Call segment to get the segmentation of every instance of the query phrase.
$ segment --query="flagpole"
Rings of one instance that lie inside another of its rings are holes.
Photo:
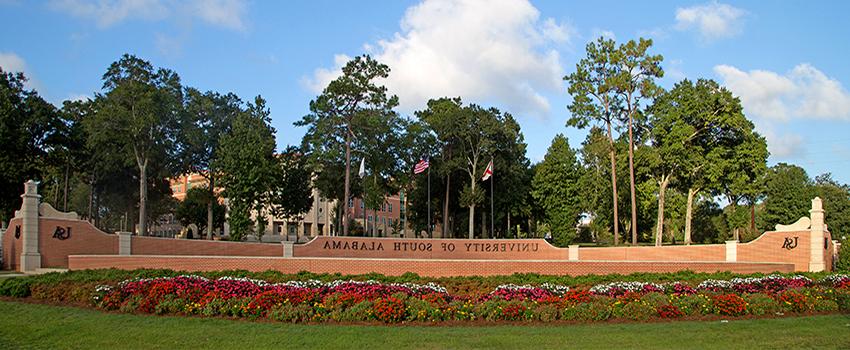
[[[430,165],[429,163],[428,172],[428,179],[427,192],[428,192],[427,196],[428,200],[427,199],[428,223],[428,232],[429,238],[433,238],[431,230],[431,214],[430,203],[431,205],[430,196]]]
[[[493,185],[495,178],[492,174],[490,179],[491,181],[491,238],[495,238],[494,225],[494,218],[493,193],[494,185]],[[492,173],[495,173],[494,168],[495,166],[493,164],[493,169],[491,169]],[[491,163],[492,165],[493,161],[491,158]]]

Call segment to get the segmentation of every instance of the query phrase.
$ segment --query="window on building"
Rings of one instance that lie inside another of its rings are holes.
[[[392,212],[392,204],[390,204],[392,203],[388,204],[388,210],[391,214]]]
[[[369,222],[373,221],[372,218],[372,217],[370,214],[368,217],[368,221],[371,221]]]
[[[364,207],[364,201],[361,201],[360,205],[361,203],[360,208],[363,209]]]
[[[353,208],[353,199],[349,199],[349,203],[348,204],[349,208]]]

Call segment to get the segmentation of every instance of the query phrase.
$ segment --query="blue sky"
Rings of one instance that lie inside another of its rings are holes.
[[[829,171],[842,183],[850,183],[850,69],[848,65],[850,28],[846,21],[850,2],[753,1],[749,2],[598,1],[588,2],[501,0],[497,1],[332,1],[66,0],[48,1],[0,0],[0,22],[5,23],[0,48],[0,65],[4,70],[23,71],[31,80],[29,85],[53,103],[94,95],[102,87],[100,78],[109,64],[128,52],[179,73],[185,84],[204,90],[235,93],[248,101],[258,94],[267,98],[280,146],[299,143],[304,130],[291,125],[307,113],[308,103],[337,72],[346,59],[367,52],[390,66],[392,73],[386,84],[401,100],[400,112],[409,116],[431,97],[462,96],[465,101],[494,106],[512,113],[522,125],[531,161],[540,161],[555,133],[566,133],[573,147],[579,147],[586,132],[565,127],[569,99],[562,77],[573,70],[587,42],[603,34],[621,42],[643,36],[656,41],[652,51],[663,55],[666,75],[659,83],[668,88],[681,79],[713,78],[742,98],[746,114],[769,140],[770,164],[789,162],[803,166],[811,177]]]

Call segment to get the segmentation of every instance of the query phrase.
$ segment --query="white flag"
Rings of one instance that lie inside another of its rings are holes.
[[[361,165],[360,163],[359,173],[358,173],[361,178],[364,178],[366,174],[365,167],[365,158],[364,158],[362,159],[361,160]]]

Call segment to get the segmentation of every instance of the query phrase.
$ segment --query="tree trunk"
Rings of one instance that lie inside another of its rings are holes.
[[[662,244],[663,233],[664,213],[665,197],[666,189],[669,183],[670,175],[664,175],[659,183],[658,211],[657,216],[657,225],[655,241],[655,246],[661,246]]]
[[[64,186],[63,207],[63,211],[66,212],[68,211],[68,203],[69,181],[69,169],[70,167],[67,163],[66,165],[64,179]]]
[[[94,200],[94,182],[93,177],[92,177],[89,184],[90,186],[90,190],[88,204],[88,219],[90,222],[94,222],[93,218]]]
[[[469,213],[468,236],[469,239],[474,239],[474,220],[475,204],[469,204]],[[476,180],[474,175],[475,163],[473,163],[473,176],[471,176],[471,189],[470,193],[475,194],[475,186]]]
[[[145,159],[144,163],[139,163],[139,174],[140,172],[139,181],[140,198],[139,207],[139,228],[138,235],[147,236],[146,203],[147,199],[147,179],[146,168],[147,162]]]
[[[634,173],[634,167],[633,150],[634,146],[633,135],[633,118],[632,113],[629,113],[629,122],[628,126],[629,138],[629,148],[628,152],[629,160],[630,184],[631,209],[632,243],[633,245],[637,245],[637,219],[636,196]]]
[[[446,186],[444,203],[443,216],[443,238],[448,238],[448,232],[450,232],[449,225],[449,221],[450,215],[449,211],[450,191],[451,172],[448,172],[446,178]]]
[[[214,185],[214,178],[210,170],[209,179],[209,200],[207,206],[207,239],[212,241],[213,237],[213,209],[214,201],[216,200],[215,196]]]
[[[696,194],[699,190],[699,188],[689,188],[688,193],[686,210],[685,223],[684,244],[689,246],[692,242],[691,233],[692,218],[693,212],[693,201]]]
[[[611,175],[614,222],[613,220],[614,246],[618,245],[619,241],[619,228],[618,205],[617,183],[616,176],[616,160],[615,149],[612,132],[612,127],[610,121],[607,124],[607,129],[610,147],[609,155],[611,166]]]
[[[403,218],[402,231],[402,235],[403,237],[407,237],[407,224],[408,220],[407,197],[408,193],[404,192],[404,199],[402,204],[403,208],[404,217]]]
[[[509,214],[505,216],[507,216],[507,232],[505,238],[510,238],[511,232],[511,227],[510,214]]]
[[[348,237],[349,233],[348,211],[347,208],[348,202],[350,198],[350,158],[351,154],[350,139],[350,131],[346,135],[346,139],[345,143],[346,149],[346,153],[344,189],[344,201],[346,208],[343,212],[342,221],[343,219],[343,235]],[[365,204],[364,209],[365,211]]]
[[[486,219],[487,215],[484,215],[484,213],[482,210],[481,220],[482,234],[482,238],[486,239],[489,238],[491,233],[488,233],[486,223]]]

